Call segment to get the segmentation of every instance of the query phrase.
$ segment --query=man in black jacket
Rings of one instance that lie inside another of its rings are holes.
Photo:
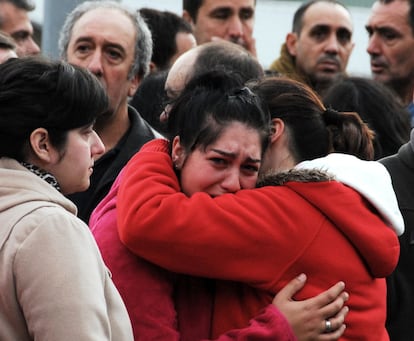
[[[393,274],[387,278],[387,289],[388,309],[386,326],[390,336],[390,341],[410,341],[414,340],[414,326],[413,322],[414,318],[414,128],[411,132],[410,141],[402,146],[396,154],[380,160],[388,170],[390,172],[399,207],[404,218],[405,228],[405,232],[400,238],[400,257],[399,262]]]
[[[61,57],[69,62],[89,69],[103,84],[109,97],[110,107],[107,113],[96,122],[95,129],[105,145],[106,153],[95,162],[94,171],[91,177],[91,185],[87,191],[70,196],[77,206],[79,217],[87,223],[92,211],[108,192],[117,175],[130,158],[140,149],[143,144],[157,136],[161,137],[128,103],[128,99],[133,96],[141,81],[148,72],[152,49],[152,41],[150,31],[138,12],[129,10],[119,3],[102,1],[98,2],[89,1],[80,4],[68,15],[60,33],[59,46]]]

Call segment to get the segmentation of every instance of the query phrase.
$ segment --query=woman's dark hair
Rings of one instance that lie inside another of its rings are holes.
[[[405,143],[409,140],[411,127],[410,122],[410,116],[408,111],[391,89],[382,84],[371,79],[360,77],[348,77],[335,83],[328,89],[323,98],[325,105],[340,111],[348,111],[357,112],[361,118],[375,132],[374,143],[374,148],[375,152],[374,159],[378,159],[396,153],[401,145]]]
[[[19,59],[11,59],[0,65],[0,157],[6,156],[20,161],[24,161],[29,143],[29,137],[33,130],[41,127],[47,129],[51,142],[58,150],[62,150],[65,145],[68,131],[92,124],[98,116],[108,109],[108,101],[105,91],[95,76],[85,69],[60,61],[54,61],[39,57],[27,57]]]
[[[180,142],[188,153],[197,148],[205,148],[218,139],[225,128],[231,123],[236,121],[242,123],[260,133],[263,153],[269,143],[270,122],[268,113],[262,109],[260,99],[248,88],[244,86],[242,81],[235,75],[218,71],[211,71],[192,79],[172,105],[167,124],[167,136],[171,140],[176,136],[180,136]]]
[[[325,156],[330,152],[340,152],[354,155],[362,159],[372,160],[374,154],[372,141],[373,133],[356,113],[344,113],[326,109],[318,96],[309,86],[291,79],[283,77],[269,77],[259,81],[253,86],[253,90],[259,95],[269,111],[271,119],[278,118],[282,119],[289,132],[289,145],[296,162],[299,162]]]

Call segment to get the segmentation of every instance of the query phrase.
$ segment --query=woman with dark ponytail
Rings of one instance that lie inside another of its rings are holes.
[[[343,280],[350,295],[347,304],[349,311],[345,321],[346,328],[340,340],[361,340],[384,341],[389,340],[385,327],[386,305],[386,285],[384,277],[390,274],[396,266],[399,255],[398,236],[405,230],[389,174],[381,164],[369,160],[373,157],[372,133],[354,113],[340,113],[326,109],[316,94],[306,85],[284,78],[266,78],[250,87],[261,99],[271,116],[271,133],[268,146],[262,158],[260,188],[241,190],[234,194],[215,196],[198,193],[189,196],[182,193],[179,186],[195,181],[197,174],[188,172],[184,162],[177,177],[171,162],[159,148],[136,154],[126,168],[119,192],[117,205],[119,237],[134,253],[171,271],[232,281],[245,282],[245,286],[234,284],[232,289],[216,286],[214,296],[213,336],[228,328],[245,324],[252,315],[257,313],[295,275],[305,272],[308,278],[307,284],[294,298],[300,300],[311,297],[339,280]],[[339,326],[329,317],[320,322],[320,331],[328,333]]]
[[[374,154],[373,139],[375,135],[362,120],[356,112],[341,112],[328,108],[323,113],[323,119],[331,135],[332,145],[334,151],[354,155],[365,160],[373,160]]]
[[[280,119],[289,132],[290,151],[295,157],[295,162],[299,162],[325,156],[331,151],[354,155],[362,159],[373,160],[373,133],[356,113],[343,113],[330,109],[326,109],[324,105],[315,92],[311,91],[306,85],[287,78],[280,77],[278,78],[267,78],[252,86],[267,105],[273,124],[273,128],[277,128]]]

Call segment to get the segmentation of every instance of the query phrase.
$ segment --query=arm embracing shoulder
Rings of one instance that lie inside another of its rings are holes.
[[[172,166],[171,158],[165,150],[144,149],[137,153],[127,166],[118,192],[117,210],[118,228],[121,241],[134,253],[168,270],[198,276],[203,276],[247,282],[274,282],[278,275],[274,269],[284,269],[287,262],[292,261],[302,249],[302,244],[292,245],[291,241],[295,233],[300,233],[299,228],[290,223],[291,215],[279,207],[281,199],[286,203],[286,189],[274,190],[270,187],[253,190],[243,190],[235,194],[225,194],[213,199],[205,193],[197,193],[189,198],[180,191],[179,182]],[[275,224],[275,217],[286,230],[293,227],[299,231],[281,234]],[[275,257],[275,250],[280,245],[285,246],[284,250]]]

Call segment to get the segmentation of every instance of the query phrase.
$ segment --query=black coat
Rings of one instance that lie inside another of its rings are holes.
[[[388,293],[387,301],[388,303],[386,327],[390,335],[390,341],[414,341],[414,147],[414,129],[411,134],[411,141],[400,148],[397,154],[380,160],[390,172],[398,203],[405,222],[405,232],[400,238],[400,243],[401,249],[399,262],[393,274],[387,279]]]

